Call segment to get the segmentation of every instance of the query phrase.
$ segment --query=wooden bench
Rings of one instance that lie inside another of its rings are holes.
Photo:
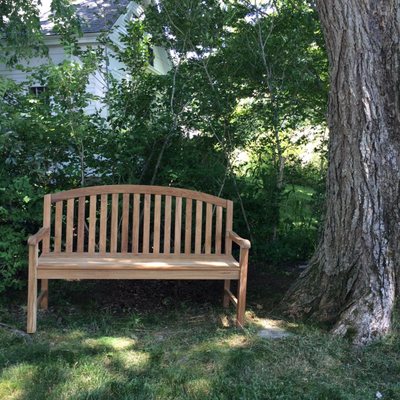
[[[224,280],[223,306],[228,307],[230,300],[237,308],[237,326],[244,326],[248,258],[250,242],[240,237],[232,231],[233,213],[233,201],[194,191],[169,187],[130,185],[111,185],[80,188],[44,196],[43,227],[34,235],[29,237],[29,269],[27,321],[27,333],[36,332],[37,306],[43,309],[48,308],[48,279],[165,279]],[[240,261],[236,261],[232,255],[232,241],[240,246]],[[230,289],[231,280],[238,280],[238,297],[234,296]],[[41,281],[41,291],[38,297],[38,280]]]

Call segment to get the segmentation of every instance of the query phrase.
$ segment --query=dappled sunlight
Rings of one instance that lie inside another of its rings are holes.
[[[53,398],[64,399],[78,398],[82,397],[86,398],[85,393],[97,393],[102,390],[105,386],[118,382],[123,384],[124,380],[122,375],[118,373],[112,373],[109,369],[104,355],[91,356],[90,359],[83,362],[76,362],[70,370],[68,380],[62,381],[55,385],[52,391]]]
[[[261,318],[256,316],[256,314],[252,313],[251,314],[251,323],[254,327],[262,329],[267,329],[279,331],[286,330],[293,330],[299,327],[299,325],[295,323],[286,321],[284,320],[268,318]]]
[[[242,334],[233,334],[231,336],[220,341],[217,345],[225,346],[230,349],[237,348],[241,348],[246,346],[250,343],[249,342],[248,338]]]
[[[0,376],[0,399],[7,400],[15,400],[24,398],[26,390],[24,389],[32,383],[32,377],[37,373],[37,367],[30,364],[24,363],[19,364],[4,368],[2,373]]]
[[[229,328],[231,326],[231,322],[227,315],[225,314],[220,314],[219,317],[220,323],[223,328]]]
[[[132,347],[136,344],[136,340],[126,337],[103,337],[95,339],[90,338],[83,341],[83,344],[91,348],[99,349],[104,347],[112,349],[117,351],[126,350]]]
[[[293,331],[297,329],[299,325],[295,323],[279,319],[269,318],[265,318],[259,317],[255,311],[251,310],[252,311],[246,311],[245,315],[246,317],[247,328],[259,330],[261,329],[265,330],[266,329],[277,332],[282,331]],[[230,328],[235,326],[235,319],[230,318],[227,314],[221,313],[219,316],[220,325],[224,328]]]
[[[198,379],[193,379],[189,381],[185,384],[185,388],[188,394],[195,397],[196,398],[206,398],[210,393],[212,389],[212,383],[210,379],[202,378],[196,378]]]
[[[23,361],[26,356],[24,351],[20,352],[14,365],[4,366],[0,378],[0,399],[31,400],[44,397],[47,393],[51,393],[51,398],[59,400],[78,398],[101,397],[108,398],[113,393],[114,387],[123,388],[128,384],[128,376],[132,373],[144,372],[150,363],[150,352],[132,350],[138,340],[129,337],[117,336],[88,337],[88,333],[81,330],[74,330],[63,334],[58,330],[36,337],[32,348],[26,349],[29,361],[35,354],[35,363]],[[48,347],[42,347],[45,342]],[[14,351],[18,351],[16,345]]]
[[[45,331],[43,332],[38,332],[36,335],[42,340],[48,340],[50,345],[50,346],[54,346],[58,345],[67,344],[68,346],[75,342],[78,344],[88,335],[82,329],[75,329],[70,331],[61,333],[62,332],[51,332],[49,333]]]
[[[128,369],[139,370],[143,370],[148,364],[150,360],[150,354],[146,352],[129,350],[122,352],[118,355],[118,361],[122,364],[123,368]]]
[[[187,351],[186,356],[196,357],[200,354],[217,354],[221,356],[228,353],[233,350],[240,348],[243,348],[251,344],[250,337],[244,332],[232,331],[230,334],[218,335],[215,337],[208,337],[208,339],[197,344],[193,345],[189,351]],[[217,360],[219,365],[223,361],[220,357]]]
[[[10,379],[5,381],[0,382],[0,398],[4,400],[17,400],[22,398],[25,392],[22,388],[19,387],[19,383],[15,381]]]
[[[9,343],[9,349],[4,345],[3,371],[0,380],[0,398],[7,400],[32,400],[42,398],[65,400],[83,398],[104,399],[175,398],[179,399],[236,398],[277,398],[279,393],[294,393],[291,398],[308,398],[300,395],[312,390],[316,398],[329,398],[331,392],[319,392],[321,383],[329,389],[340,386],[351,388],[361,369],[362,362],[370,367],[382,364],[382,371],[386,368],[396,368],[395,358],[386,355],[382,357],[372,349],[368,354],[352,357],[345,342],[311,329],[294,336],[291,340],[279,341],[261,339],[258,334],[261,329],[297,329],[297,325],[283,320],[259,317],[255,312],[250,311],[246,313],[247,322],[246,329],[240,330],[232,327],[233,314],[225,313],[221,310],[219,316],[224,317],[231,327],[216,327],[205,320],[195,326],[183,325],[187,317],[168,323],[159,316],[159,320],[144,324],[134,330],[134,335],[128,325],[103,326],[104,331],[95,331],[76,329],[64,332],[57,328],[44,332],[30,344],[16,340],[10,334],[4,337],[5,343]],[[218,397],[225,390],[226,396]],[[356,373],[350,372],[356,367]],[[395,380],[393,373],[390,379]]]

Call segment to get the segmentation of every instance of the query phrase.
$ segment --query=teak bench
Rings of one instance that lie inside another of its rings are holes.
[[[237,308],[237,326],[244,326],[248,257],[251,242],[240,237],[232,231],[233,215],[233,201],[194,191],[169,187],[130,185],[114,185],[80,188],[44,196],[43,227],[34,235],[29,237],[29,269],[27,323],[27,333],[36,332],[37,306],[45,310],[48,306],[48,279],[163,279],[224,280],[223,306],[228,307],[230,300]],[[232,255],[232,241],[240,245],[240,262],[236,261]],[[230,280],[238,280],[238,297],[234,296],[230,289]],[[38,280],[41,280],[41,291],[38,297]],[[42,251],[39,256],[39,243]]]

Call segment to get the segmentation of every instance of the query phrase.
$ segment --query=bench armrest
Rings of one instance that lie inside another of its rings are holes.
[[[251,242],[248,240],[241,237],[236,233],[232,231],[228,231],[228,235],[230,239],[244,249],[250,249],[251,247]]]
[[[51,228],[46,227],[42,227],[36,234],[29,236],[28,241],[28,245],[33,246],[35,246],[47,236],[49,235],[50,229]]]

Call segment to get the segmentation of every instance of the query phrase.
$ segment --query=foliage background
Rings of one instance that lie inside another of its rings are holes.
[[[20,85],[0,77],[0,291],[24,285],[27,261],[26,238],[41,225],[42,196],[46,193],[95,184],[155,184],[190,188],[232,199],[235,203],[235,230],[253,241],[252,260],[261,259],[265,265],[305,262],[313,250],[322,213],[325,166],[324,121],[327,93],[327,62],[316,12],[308,3],[279,1],[272,3],[168,0],[146,9],[146,15],[131,21],[126,35],[122,36],[123,48],[115,48],[117,57],[126,64],[126,79],[119,82],[108,76],[109,90],[102,101],[108,110],[106,118],[100,113],[88,115],[85,109],[94,97],[86,92],[89,75],[104,65],[104,46],[109,45],[106,34],[100,47],[80,49],[76,40],[79,30],[68,3],[58,0],[54,12],[56,21],[68,20],[68,24],[59,23],[62,42],[69,57],[58,66],[49,62],[30,71],[30,80]],[[26,40],[15,47],[16,37],[13,33],[17,26],[27,26],[27,21],[12,20],[0,26],[8,41],[8,46],[2,45],[0,60],[24,69],[17,61],[35,54],[47,54],[38,30],[37,15],[33,9]],[[170,54],[172,67],[168,75],[155,75],[149,71],[149,46],[164,46]],[[25,89],[37,81],[48,89],[35,97]],[[4,4],[0,10],[3,16],[11,13]],[[24,48],[23,43],[35,42],[35,47]],[[19,1],[8,7],[18,8]]]

